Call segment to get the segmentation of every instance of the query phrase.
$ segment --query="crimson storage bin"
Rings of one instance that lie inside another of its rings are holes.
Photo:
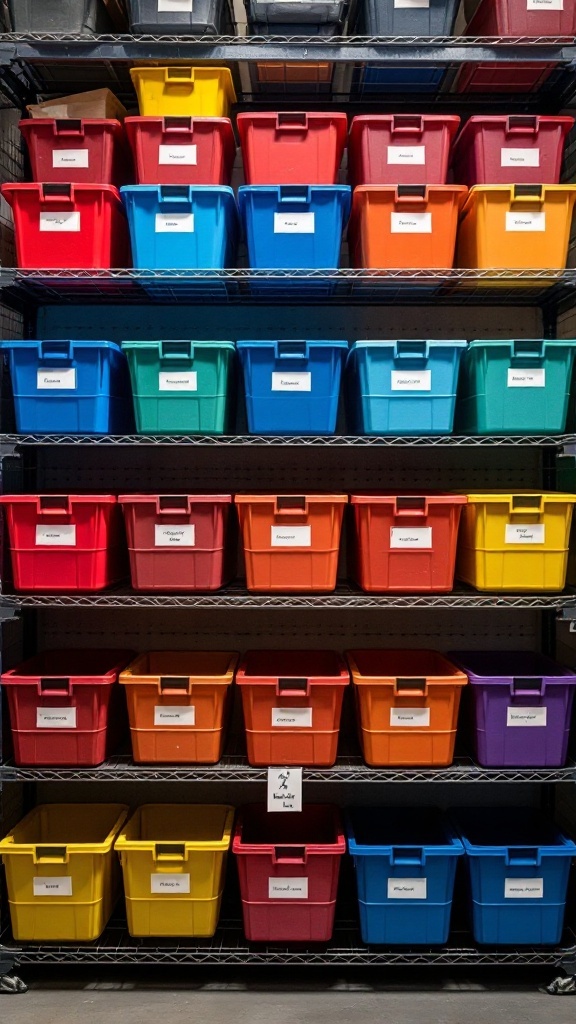
[[[347,117],[345,113],[329,112],[285,112],[273,113],[264,112],[260,113],[240,113],[236,120],[241,143],[246,184],[253,185],[316,184],[337,185],[339,170],[347,138]]]
[[[98,591],[122,579],[127,573],[127,562],[121,510],[114,495],[55,495],[0,495],[0,504],[5,506],[15,590],[25,591],[43,591],[51,593],[70,591]]]
[[[31,118],[20,122],[19,127],[27,146],[31,164],[32,177],[35,182],[88,183],[112,184],[118,187],[129,182],[131,174],[131,160],[122,125],[118,120],[97,118],[73,119]]]
[[[330,651],[252,651],[245,654],[235,678],[241,692],[249,763],[257,766],[264,765],[331,766],[336,760],[339,728],[344,691],[349,682],[349,673],[340,656]]]
[[[474,116],[469,119],[457,139],[453,150],[453,171],[455,180],[468,186],[494,184],[537,184],[544,182],[551,184],[559,184],[566,137],[574,125],[574,119],[570,117],[554,117],[518,114],[514,115]]]
[[[124,123],[134,158],[136,183],[142,185],[210,185],[230,185],[236,150],[233,128],[229,117],[197,117],[179,116],[165,117],[139,116],[127,118]]]
[[[17,765],[94,766],[101,764],[117,747],[123,739],[126,725],[125,704],[117,677],[133,655],[129,651],[98,649],[94,650],[65,650],[47,651],[2,674],[0,682],[7,695],[14,748],[14,758]]]
[[[119,194],[115,186],[94,184],[32,183],[8,183],[1,186],[1,194],[13,209],[18,267],[25,269],[84,269],[124,267],[130,265],[127,224]]]
[[[566,762],[571,717],[576,681],[576,673],[539,653],[520,651],[475,651],[453,653],[450,657],[467,674],[470,684],[468,691],[472,714],[472,742],[476,759],[480,765],[487,767],[559,767]]]
[[[245,936],[251,942],[327,942],[332,936],[341,857],[346,852],[346,843],[339,811],[334,806],[307,804],[301,812],[285,814],[270,814],[262,805],[252,805],[242,808],[237,816],[232,845],[238,867]]]
[[[462,507],[468,501],[464,495],[351,495],[352,537],[352,576],[363,590],[375,592],[397,591],[412,592],[444,592],[453,590],[458,531]]]
[[[452,115],[435,115],[387,114],[355,116],[352,121],[348,145],[348,179],[353,188],[359,185],[434,184],[446,184],[451,146],[460,124],[460,117]]]
[[[141,495],[120,495],[118,501],[124,510],[132,585],[135,590],[191,591],[216,590],[229,581],[235,573],[235,533],[232,529],[232,495]]]

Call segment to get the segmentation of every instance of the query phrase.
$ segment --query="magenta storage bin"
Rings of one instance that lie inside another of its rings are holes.
[[[576,683],[576,673],[543,655],[530,652],[453,652],[449,657],[467,674],[471,685],[467,688],[472,714],[472,737],[476,759],[482,767],[560,767],[566,762],[571,715]]]
[[[471,116],[456,140],[453,151],[453,172],[455,181],[470,187],[477,185],[559,183],[566,138],[574,124],[574,118],[565,116],[541,116],[529,114]]]

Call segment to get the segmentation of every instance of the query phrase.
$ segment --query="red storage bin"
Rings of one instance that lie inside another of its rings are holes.
[[[345,113],[319,112],[293,112],[265,113],[240,113],[236,119],[242,148],[246,185],[322,184],[335,185],[347,138],[347,117]]]
[[[117,120],[98,118],[75,119],[31,118],[20,122],[19,127],[27,145],[31,163],[33,182],[88,183],[112,184],[118,187],[131,181],[131,158],[121,123]]]
[[[14,746],[14,758],[17,765],[94,766],[102,763],[116,748],[124,737],[127,727],[125,703],[118,681],[119,672],[127,665],[133,655],[130,651],[98,649],[94,650],[63,650],[45,652],[2,674],[1,683],[7,695]]]
[[[1,186],[1,194],[13,209],[18,266],[23,269],[105,269],[130,266],[127,224],[119,194],[114,185],[74,184],[8,183]]]
[[[513,94],[537,92],[556,67],[556,63],[531,62],[501,63],[496,62],[486,63],[464,63],[455,83],[455,92],[470,92],[478,94],[503,93]]]
[[[247,940],[255,942],[327,942],[332,936],[341,856],[347,851],[339,810],[329,805],[308,804],[301,812],[285,814],[269,814],[263,806],[255,805],[242,808],[237,817],[232,845],[237,861],[243,910],[244,929]]]
[[[344,691],[349,682],[349,673],[343,660],[333,651],[253,651],[246,654],[237,672],[236,681],[241,690],[249,763],[256,766],[267,765],[328,766],[334,764],[337,754],[338,735]]]
[[[458,530],[462,506],[466,504],[467,498],[461,495],[408,495],[404,496],[378,495],[351,495],[353,521],[351,575],[364,591],[445,592],[453,589]]]
[[[25,591],[61,592],[66,591],[99,591],[123,578],[127,573],[127,560],[121,510],[114,495],[5,495],[0,497],[0,504],[5,505],[15,589]]]
[[[231,120],[224,117],[198,117],[177,116],[167,117],[140,116],[127,118],[124,123],[134,158],[137,184],[230,185],[236,150],[236,145]]]
[[[232,495],[120,495],[118,501],[124,509],[132,584],[135,590],[193,591],[217,590],[234,576],[236,555],[236,532],[231,530],[232,510]]]
[[[455,181],[470,186],[492,184],[559,184],[566,137],[574,125],[574,118],[565,116],[555,117],[519,114],[515,115],[474,116],[469,119],[456,141],[453,154],[453,169]]]
[[[353,118],[348,145],[348,179],[353,188],[359,185],[412,184],[446,184],[451,145],[460,124],[460,117],[450,115],[390,115],[361,115]]]

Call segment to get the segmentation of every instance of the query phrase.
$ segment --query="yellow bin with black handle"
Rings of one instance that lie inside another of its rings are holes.
[[[237,101],[231,73],[228,68],[208,66],[198,67],[188,65],[159,67],[148,66],[131,68],[130,73],[138,99],[140,114],[144,116],[166,117],[173,116],[198,117],[230,117],[230,107]]]

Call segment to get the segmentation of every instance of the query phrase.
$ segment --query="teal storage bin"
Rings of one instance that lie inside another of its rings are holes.
[[[571,381],[576,345],[576,340],[521,340],[475,340],[470,343],[462,361],[456,420],[458,432],[474,435],[553,434],[565,431],[569,402]]]
[[[124,341],[121,345],[127,356],[131,379],[137,432],[143,434],[187,435],[192,434],[220,435],[229,431],[233,399],[232,376],[235,358],[235,347],[231,341],[166,341]]]

